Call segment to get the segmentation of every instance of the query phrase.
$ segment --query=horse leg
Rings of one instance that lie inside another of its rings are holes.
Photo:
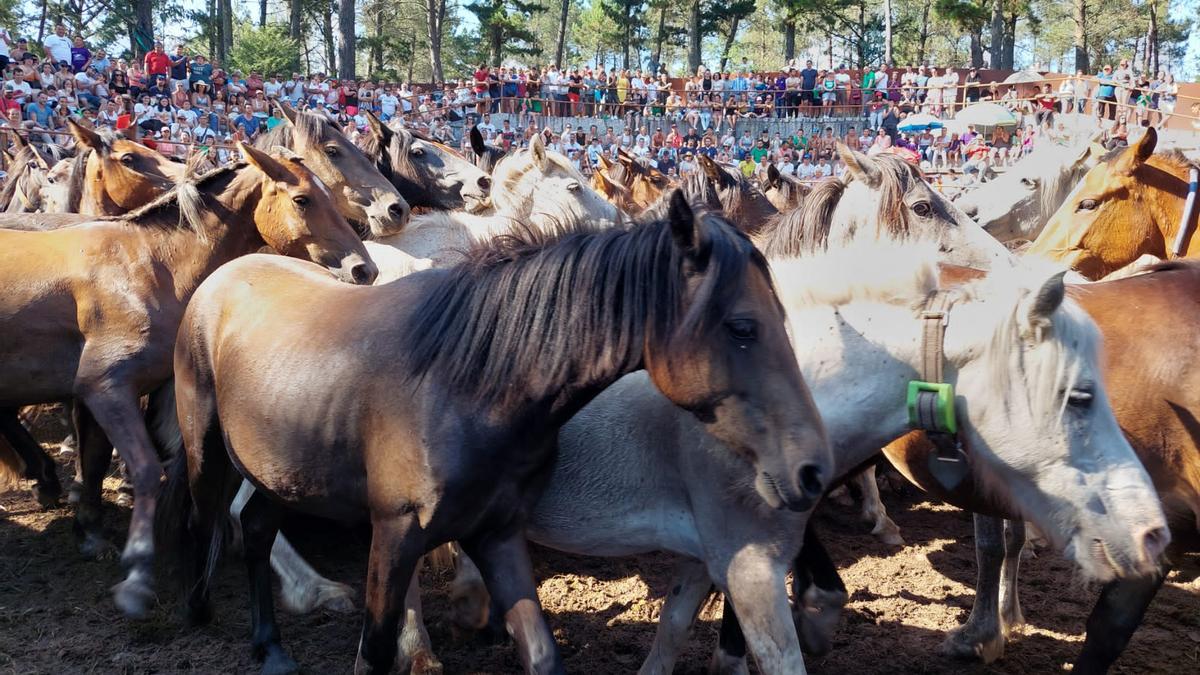
[[[397,644],[400,662],[398,670],[403,673],[407,672],[413,675],[440,675],[444,668],[433,652],[430,639],[423,620],[420,590],[419,565],[418,570],[414,572],[405,597],[405,616]]]
[[[876,478],[876,467],[872,464],[856,475],[853,480],[857,484],[862,496],[862,519],[873,524],[871,534],[887,545],[896,546],[904,546],[904,541],[899,532],[899,528],[888,516],[885,507],[882,503]]]
[[[1,408],[0,413],[0,431],[24,464],[25,468],[24,478],[35,481],[33,491],[35,498],[43,508],[53,508],[57,503],[63,492],[56,471],[56,464],[46,453],[21,422],[15,408]]]
[[[134,483],[135,501],[126,544],[121,558],[123,566],[128,572],[126,578],[113,588],[115,602],[128,617],[138,618],[144,615],[154,597],[152,588],[154,545],[154,525],[158,491],[163,471],[146,428],[136,392],[111,382],[98,382],[94,388],[80,393],[78,404],[86,405],[107,437],[112,441],[127,464]]]
[[[710,574],[726,576],[723,584],[718,580],[718,587],[724,586],[727,602],[733,607],[750,651],[754,656],[760,670],[765,673],[804,674],[806,670],[786,591],[787,563],[748,546],[734,553],[726,565],[709,561]]]
[[[109,470],[112,454],[112,446],[86,405],[72,405],[72,421],[77,433],[78,451],[76,462],[79,479],[79,489],[75,522],[77,530],[82,534],[81,552],[88,557],[100,557],[109,555],[116,550],[106,539],[103,532],[102,501],[103,481]]]
[[[354,612],[353,589],[347,585],[326,579],[304,560],[281,532],[275,538],[270,557],[271,567],[279,577],[281,601],[285,610],[297,614],[306,614],[320,607],[341,613]],[[229,511],[236,529],[240,520],[241,509],[254,493],[254,487],[247,481],[243,480]],[[237,532],[234,539],[241,539],[241,533]]]
[[[475,564],[457,544],[446,544],[452,548],[455,570],[455,575],[450,585],[449,591],[453,612],[453,621],[459,627],[468,630],[480,630],[488,624],[490,597],[480,571]]]
[[[1125,649],[1133,633],[1141,623],[1146,610],[1166,578],[1169,568],[1165,566],[1161,574],[1145,577],[1115,580],[1106,585],[1087,622],[1085,645],[1074,667],[1074,673],[1105,673]]]
[[[278,625],[275,619],[269,560],[272,546],[283,516],[283,508],[256,491],[246,502],[241,511],[240,520],[242,526],[244,557],[250,584],[251,625],[252,629],[251,645],[254,657],[263,662],[262,675],[280,675],[299,672],[298,666],[283,649]]]
[[[711,657],[708,669],[709,673],[725,675],[748,675],[749,671],[746,659],[747,649],[745,637],[733,607],[726,596],[722,596],[722,619],[719,631],[717,648]]]
[[[651,651],[639,671],[640,675],[669,675],[673,672],[676,659],[687,639],[689,631],[705,600],[710,593],[713,586],[703,562],[686,558],[678,565],[662,609]]]
[[[544,616],[538,597],[528,550],[523,531],[517,530],[502,534],[490,534],[463,542],[464,548],[479,567],[488,590],[492,596],[494,605],[504,618],[507,629],[516,642],[523,665],[527,673],[564,673],[564,667],[555,641]]]
[[[1025,624],[1020,606],[1017,583],[1019,575],[1019,567],[1025,542],[1025,523],[1021,520],[1006,520],[1004,529],[1005,555],[1001,570],[999,593],[1002,628],[1006,637],[1011,631]]]
[[[948,655],[970,658],[977,657],[989,664],[1003,655],[1004,639],[998,603],[1000,572],[1005,553],[1002,519],[974,514],[977,567],[976,596],[971,612],[965,624],[951,631],[942,644],[941,650]]]
[[[397,633],[403,613],[405,596],[424,550],[424,543],[412,514],[374,520],[368,566],[364,622],[355,667],[355,675],[380,674],[389,672],[395,660],[397,648]]]
[[[808,654],[821,655],[828,653],[832,647],[832,638],[844,607],[848,599],[848,593],[835,565],[818,537],[812,523],[808,523],[805,528],[803,545],[793,565],[793,594],[795,604],[793,616],[802,647]]]

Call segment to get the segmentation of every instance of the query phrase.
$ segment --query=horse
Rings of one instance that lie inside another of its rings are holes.
[[[490,196],[494,211],[488,215],[441,211],[418,214],[405,232],[392,236],[377,238],[376,243],[399,250],[404,260],[429,259],[435,268],[450,265],[462,259],[462,250],[477,242],[510,232],[520,224],[542,232],[569,231],[579,226],[600,221],[615,223],[621,217],[615,207],[589,188],[586,181],[564,156],[547,151],[541,136],[534,136],[529,147],[508,154],[495,167],[491,179]],[[384,267],[380,271],[386,278],[397,278],[409,270]],[[385,264],[392,258],[381,258]]]
[[[471,126],[468,136],[470,145],[476,166],[486,174],[492,174],[496,165],[507,155],[507,151],[501,147],[487,144],[477,126]]]
[[[75,520],[85,535],[84,551],[92,553],[106,545],[101,534],[100,485],[115,446],[129,468],[135,495],[133,517],[122,560],[129,574],[113,589],[116,603],[128,616],[142,616],[153,596],[150,586],[155,502],[162,470],[138,402],[141,395],[151,394],[151,413],[163,418],[163,403],[170,394],[171,350],[185,305],[198,284],[222,263],[268,245],[280,253],[315,260],[345,282],[370,283],[378,273],[357,236],[335,209],[327,190],[302,163],[291,157],[278,158],[241,144],[246,161],[194,178],[186,176],[172,191],[126,215],[47,232],[0,231],[0,358],[0,418],[14,420],[16,407],[74,398],[84,486]],[[25,433],[26,444],[16,448],[28,468],[38,464],[41,448]],[[51,471],[40,488],[51,493],[59,489]]]
[[[0,213],[26,213],[40,211],[43,207],[43,192],[47,186],[46,173],[49,167],[44,158],[33,145],[22,142],[16,145],[16,154],[10,154],[7,150],[3,151],[7,173],[4,184],[0,188]]]
[[[1138,141],[1131,146],[1108,153],[1091,169],[1050,220],[1026,254],[1043,256],[1067,266],[1091,280],[1103,278],[1146,257],[1165,259],[1177,256],[1200,256],[1200,238],[1194,235],[1196,212],[1187,214],[1189,221],[1178,251],[1176,245],[1189,188],[1195,166],[1177,151],[1154,154],[1158,134],[1151,126]]]
[[[372,522],[366,609],[355,672],[386,672],[394,662],[402,603],[421,555],[446,541],[460,541],[480,567],[528,672],[562,672],[561,658],[538,604],[524,537],[524,522],[551,470],[557,429],[604,388],[627,373],[645,368],[660,391],[753,464],[757,496],[767,508],[810,509],[832,462],[827,441],[792,354],[766,263],[746,238],[718,216],[697,214],[677,195],[667,218],[622,229],[581,230],[547,237],[530,228],[471,249],[463,263],[447,270],[427,270],[389,284],[349,292],[309,265],[265,255],[232,262],[203,283],[187,309],[175,354],[176,390],[186,461],[174,467],[167,491],[185,495],[177,518],[193,552],[188,609],[195,621],[208,616],[208,581],[220,536],[215,527],[229,507],[224,489],[235,470],[256,487],[241,513],[245,555],[252,582],[253,649],[269,673],[294,671],[275,626],[267,558],[285,505],[311,514]],[[245,366],[263,359],[287,359],[288,369],[271,372]],[[312,408],[318,405],[336,425],[313,419]],[[325,378],[330,358],[339,364],[338,379]]]
[[[781,173],[774,164],[769,164],[766,177],[761,187],[763,193],[773,206],[781,213],[801,207],[810,189],[802,180],[790,174]]]
[[[1076,185],[1107,151],[1095,139],[1075,146],[1065,146],[1054,143],[1040,144],[1032,153],[995,178],[956,197],[954,202],[962,211],[975,220],[990,234],[1002,242],[1032,241],[1038,237],[1045,225]]]
[[[277,146],[285,147],[302,156],[307,166],[328,188],[340,212],[364,238],[371,236],[377,238],[402,232],[410,218],[411,206],[389,180],[383,176],[377,164],[370,159],[323,114],[307,111],[298,111],[286,104],[280,104],[286,122],[254,139],[256,148],[270,151]]]
[[[477,213],[489,207],[489,194],[491,183],[489,175],[472,163],[438,142],[397,124],[384,124],[368,111],[368,131],[361,140],[362,151],[374,162],[379,170],[397,189],[411,207],[438,210],[464,210]]]

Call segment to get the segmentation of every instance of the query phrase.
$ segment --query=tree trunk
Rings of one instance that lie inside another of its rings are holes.
[[[228,56],[232,47],[233,35],[232,4],[231,0],[218,0],[218,11],[221,26],[219,43],[218,56],[221,62],[221,67],[228,67]],[[148,3],[150,0],[143,0]]]
[[[1157,0],[1148,0],[1149,22],[1146,38],[1146,44],[1143,71],[1149,77],[1153,77],[1157,74],[1159,66],[1158,28],[1157,23]]]
[[[291,0],[289,6],[289,35],[293,40],[300,41],[302,38],[302,0]]]
[[[919,65],[924,64],[927,46],[930,33],[930,13],[932,0],[925,0],[922,4],[921,24],[918,39],[918,46],[917,61]],[[973,67],[978,67],[973,63]],[[974,51],[972,48],[972,56]]]
[[[990,68],[999,69],[1003,67],[1004,15],[1004,0],[993,0],[993,6],[990,25]]]
[[[38,29],[38,35],[37,42],[40,44],[45,36],[45,28],[47,19],[49,0],[41,0],[41,8]]]
[[[690,0],[688,24],[688,75],[694,75],[700,66],[701,60],[701,0]]]
[[[136,0],[134,4],[134,22],[131,45],[134,58],[140,61],[153,46],[154,35],[153,18],[153,5],[152,0]]]
[[[352,79],[356,78],[356,43],[355,28],[356,4],[355,0],[339,0],[338,17],[338,58],[337,71],[339,80]]]
[[[431,76],[434,82],[439,85],[445,82],[442,60],[442,43],[444,31],[443,26],[446,13],[446,0],[426,0],[428,32],[428,42],[430,57]]]
[[[217,21],[216,0],[206,0],[206,6],[208,13],[207,24],[208,22],[208,54],[213,55],[217,54],[217,44],[219,37],[219,22]]]
[[[740,18],[735,17],[731,19],[730,29],[725,42],[721,57],[719,71],[725,72],[729,54],[736,36],[740,22]]]
[[[632,4],[632,0],[624,0],[622,10],[623,22],[622,31],[622,44],[623,64],[622,66],[625,70],[630,68],[631,29],[632,23],[631,10],[633,9]]]
[[[1014,12],[1006,18],[1005,32],[1003,42],[1002,63],[1001,68],[1005,70],[1013,70],[1015,67],[1015,47],[1016,27],[1019,16],[1018,12]]]
[[[893,28],[892,21],[893,15],[892,0],[884,0],[884,61],[887,66],[891,68],[893,61],[892,55],[893,47]]]
[[[502,61],[503,29],[498,25],[493,25],[489,27],[489,59],[491,67],[499,67]]]
[[[655,46],[651,65],[653,72],[657,73],[661,65],[662,51],[666,36],[666,23],[667,3],[664,2],[661,8],[655,42]]]
[[[1075,69],[1086,73],[1090,73],[1090,68],[1087,47],[1088,40],[1087,7],[1087,0],[1073,0],[1073,11],[1074,33],[1073,47],[1074,53]]]
[[[331,73],[336,71],[337,57],[333,26],[333,17],[334,7],[333,0],[325,0],[322,5],[322,34],[325,50],[326,72]]]
[[[376,0],[370,12],[372,19],[373,32],[368,57],[368,69],[367,78],[371,78],[382,71],[383,67],[384,3],[380,0]]]
[[[563,65],[567,32],[568,19],[570,4],[570,0],[562,0],[557,35],[555,53],[555,67],[561,69]]]
[[[970,44],[971,66],[974,68],[984,68],[984,50],[981,35],[981,29],[977,29],[970,34]]]
[[[267,0],[260,0],[259,5],[259,28],[266,28],[267,18]]]
[[[784,24],[784,56],[785,62],[790,62],[795,58],[796,46],[796,32],[797,28],[795,20],[789,18]]]

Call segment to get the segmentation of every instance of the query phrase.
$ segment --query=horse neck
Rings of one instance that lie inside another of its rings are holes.
[[[175,227],[157,228],[151,230],[156,241],[151,245],[160,258],[172,268],[177,294],[185,298],[210,274],[223,264],[233,259],[259,250],[266,245],[256,227],[255,214],[261,195],[261,178],[256,170],[244,167],[233,171],[232,175],[216,177],[201,187],[203,206],[199,209],[198,222],[182,223]]]
[[[868,302],[853,302],[839,307],[824,305],[788,310],[796,358],[835,448],[839,476],[877,454],[880,448],[907,432],[906,388],[908,381],[919,378],[921,321],[910,307]]]
[[[1188,192],[1188,182],[1190,167],[1182,166],[1148,164],[1139,169],[1143,177],[1139,182],[1143,191],[1140,201],[1147,210],[1161,234],[1165,249],[1159,256],[1163,258],[1171,257],[1173,253],[1172,248],[1179,229]],[[1190,257],[1200,255],[1200,237],[1194,231],[1190,236],[1184,255]]]

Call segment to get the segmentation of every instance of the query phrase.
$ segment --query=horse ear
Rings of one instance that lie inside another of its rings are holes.
[[[1136,159],[1139,164],[1145,162],[1150,158],[1154,151],[1157,143],[1157,133],[1154,127],[1150,126],[1145,128],[1144,134],[1135,146],[1136,155]]]
[[[288,147],[280,145],[274,145],[271,151],[285,159],[301,163],[303,163],[303,157]]]
[[[367,119],[369,129],[372,134],[386,141],[387,135],[392,131],[385,126],[373,112],[369,111],[365,111],[365,115]]]
[[[279,102],[278,105],[284,118],[290,123],[295,124],[297,118],[300,113],[288,103],[284,102]]]
[[[70,131],[79,144],[97,151],[101,150],[104,146],[103,142],[98,133],[76,122],[74,119],[68,118],[67,123]]]
[[[779,185],[781,179],[781,175],[777,168],[774,164],[769,164],[767,171],[767,185],[773,187]]]
[[[839,141],[836,146],[838,154],[846,168],[847,172],[854,178],[862,182],[871,188],[877,188],[882,180],[882,176],[875,162],[866,155],[850,148]]]
[[[12,133],[14,147],[19,151],[19,150],[28,146],[28,142],[21,133],[14,130]]]
[[[34,149],[33,153],[34,161],[39,168],[44,171],[48,171],[50,169],[50,165],[42,154],[35,149]]]
[[[267,153],[243,142],[238,142],[238,149],[247,162],[256,167],[272,180],[280,182],[294,182],[294,178],[283,164]]]
[[[601,166],[603,170],[607,171],[613,167],[613,162],[606,154],[602,153],[598,155]]]
[[[667,217],[671,227],[673,239],[678,247],[688,253],[694,253],[697,241],[697,234],[696,229],[697,223],[695,214],[682,190],[677,189],[672,194],[670,198]]]
[[[1065,270],[1056,273],[1044,282],[1034,295],[1028,300],[1024,314],[1025,324],[1022,328],[1025,336],[1035,339],[1040,339],[1046,329],[1050,327],[1054,312],[1058,310],[1065,298],[1065,285],[1064,280]]]
[[[487,153],[487,147],[482,134],[477,126],[472,126],[469,135],[471,148],[477,157],[484,157]]]
[[[716,183],[720,184],[722,179],[721,170],[713,160],[707,154],[699,154],[699,162],[708,179]]]
[[[547,167],[548,163],[547,151],[541,134],[535,134],[530,143],[530,148],[531,156],[536,166],[544,172]]]
[[[622,194],[627,191],[625,187],[616,183],[605,174],[601,172],[594,174],[598,177],[601,185],[601,193],[605,196],[610,198]]]

